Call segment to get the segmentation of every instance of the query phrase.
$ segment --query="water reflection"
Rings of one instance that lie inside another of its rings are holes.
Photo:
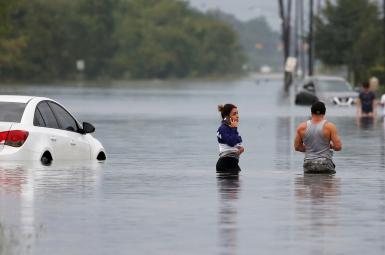
[[[233,255],[237,253],[237,233],[238,229],[237,222],[237,208],[236,203],[239,197],[240,187],[240,181],[238,175],[217,175],[217,181],[218,191],[220,200],[219,211],[219,240],[220,244],[219,246],[221,249],[220,254],[226,255],[229,254]]]
[[[340,179],[333,175],[319,174],[303,174],[303,176],[297,177],[295,180],[295,191],[297,214],[298,220],[302,223],[297,226],[297,233],[302,241],[317,241],[318,247],[323,249],[322,251],[317,250],[323,254],[328,254],[327,243],[332,241],[338,238],[337,227],[339,222],[338,217],[338,205],[340,194]]]
[[[362,129],[371,129],[375,126],[376,122],[376,118],[371,117],[367,116],[369,117],[364,117],[358,118],[357,116],[356,121],[357,128],[358,127]]]
[[[385,165],[385,117],[383,117],[382,123],[382,127],[381,138],[383,139],[380,139],[380,148],[381,154],[379,155],[383,155],[380,158],[380,163],[382,166],[383,168]]]
[[[339,187],[340,180],[335,175],[323,174],[302,174],[304,175],[295,179],[296,192],[296,196],[298,199],[311,201],[313,203],[319,203],[325,200],[336,200],[340,192]]]
[[[293,153],[293,146],[292,144],[294,139],[292,136],[294,127],[293,126],[293,121],[291,116],[284,117],[278,117],[276,124],[276,156],[274,160],[275,165],[277,170],[284,170],[291,169],[292,165],[291,166],[292,161],[291,157]]]
[[[78,185],[83,186],[85,190],[95,189],[99,181],[98,164],[93,162],[82,163],[62,162],[55,163],[50,166],[44,166],[39,162],[1,162],[0,171],[0,254],[35,254],[35,245],[43,231],[44,227],[44,223],[36,219],[35,214],[35,209],[40,207],[35,203],[35,198],[44,193],[45,198],[55,193],[61,196],[65,195],[65,190],[74,190]]]
[[[2,162],[0,169],[0,194],[2,203],[1,206],[7,208],[2,208],[1,213],[2,218],[1,227],[1,254],[29,254],[33,252],[33,245],[35,236],[34,215],[33,177],[32,176],[33,172],[23,163],[16,163],[18,164]],[[13,218],[18,223],[10,224],[4,220],[9,217]],[[14,226],[18,224],[18,228]]]

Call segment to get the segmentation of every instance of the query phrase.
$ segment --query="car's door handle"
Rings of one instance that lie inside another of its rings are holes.
[[[50,139],[51,141],[55,142],[57,140],[55,136],[51,136]]]
[[[70,143],[71,146],[76,146],[76,142],[72,141]]]

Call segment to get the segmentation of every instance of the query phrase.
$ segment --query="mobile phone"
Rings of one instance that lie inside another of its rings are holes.
[[[225,124],[230,125],[231,125],[231,121],[229,120],[232,119],[228,116],[226,116],[223,120]]]

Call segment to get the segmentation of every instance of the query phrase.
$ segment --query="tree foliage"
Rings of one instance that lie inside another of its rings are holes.
[[[12,33],[12,24],[11,20],[15,15],[15,9],[21,4],[21,0],[0,0],[0,66],[8,66],[13,65],[16,60],[20,54],[21,50],[25,45],[25,41],[23,37],[19,37],[15,36],[15,33]],[[0,73],[1,75],[1,68]]]
[[[365,0],[338,0],[334,3],[327,1],[326,5],[319,16],[316,20],[316,31],[315,35],[316,41],[316,55],[324,64],[333,66],[346,65],[348,69],[354,76],[355,80],[360,80],[367,79],[369,74],[369,68],[379,63],[383,57],[383,30],[381,21],[379,8],[373,1]]]
[[[38,79],[42,80],[63,79],[72,79],[79,74],[75,64],[77,60],[84,60],[85,64],[84,76],[89,79],[105,77],[112,78],[164,78],[214,75],[240,72],[244,59],[236,35],[230,26],[190,8],[186,2],[175,0],[79,0],[74,1],[60,0],[17,0],[19,3],[16,8],[1,9],[0,17],[7,17],[11,28],[7,33],[0,34],[0,79]],[[2,0],[12,2],[16,0]]]
[[[250,69],[254,70],[258,70],[263,66],[267,65],[277,70],[281,69],[282,65],[282,52],[277,51],[277,47],[280,42],[280,37],[279,33],[272,30],[264,17],[259,17],[243,22],[236,19],[233,15],[224,13],[218,10],[208,12],[210,15],[231,25],[235,30],[239,36],[240,44],[247,58],[247,64]]]

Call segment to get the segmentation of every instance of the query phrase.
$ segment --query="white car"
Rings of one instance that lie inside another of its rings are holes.
[[[106,155],[105,150],[99,141],[90,135],[96,129],[89,123],[85,122],[81,125],[63,106],[51,99],[42,97],[0,95],[0,161],[9,160],[40,160],[44,164],[49,164],[54,160],[106,160]]]
[[[352,86],[344,79],[340,77],[328,76],[314,76],[305,78],[301,87],[300,85],[298,92],[295,97],[295,103],[304,105],[308,104],[312,104],[317,101],[322,101],[326,103],[334,104],[340,106],[349,106],[353,104],[355,100],[358,96],[358,93],[352,89]]]

